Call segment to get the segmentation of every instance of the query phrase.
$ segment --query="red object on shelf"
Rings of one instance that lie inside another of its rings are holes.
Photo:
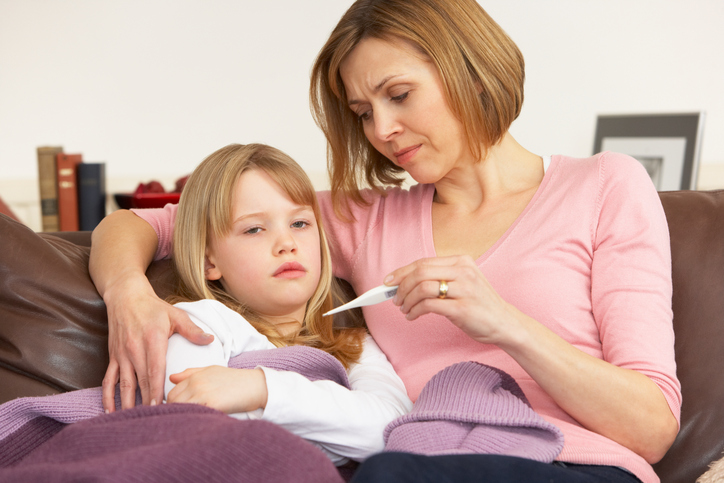
[[[120,193],[114,195],[115,200],[119,207],[123,209],[140,208],[161,208],[168,203],[178,203],[180,198],[180,193],[139,193],[135,194],[129,193]]]
[[[147,183],[139,183],[137,187],[133,193],[119,193],[114,195],[115,201],[121,209],[142,208],[161,208],[170,203],[175,204],[179,202],[181,192],[189,176],[188,175],[176,180],[175,185],[175,191],[166,193],[164,188],[160,182],[153,180]]]

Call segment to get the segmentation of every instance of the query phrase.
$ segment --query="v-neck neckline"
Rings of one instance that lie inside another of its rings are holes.
[[[476,263],[479,267],[486,262],[505,242],[513,233],[520,224],[535,205],[537,201],[542,195],[552,176],[556,165],[556,158],[553,156],[543,156],[544,170],[544,176],[530,201],[504,233],[500,236],[497,241],[476,259]],[[433,234],[432,217],[433,200],[435,193],[435,187],[433,184],[425,185],[426,192],[423,198],[422,211],[425,216],[422,217],[423,227],[422,225],[423,243],[426,257],[438,257],[435,247]]]

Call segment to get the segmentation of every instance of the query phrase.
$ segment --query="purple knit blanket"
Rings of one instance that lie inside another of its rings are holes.
[[[411,412],[390,423],[385,430],[386,451],[396,451],[430,455],[453,454],[495,454],[521,457],[548,463],[553,461],[563,448],[563,434],[556,426],[546,421],[532,409],[521,389],[510,375],[498,369],[475,362],[461,362],[448,367],[436,374],[423,388]]]
[[[105,415],[102,408],[101,388],[91,388],[47,397],[20,398],[0,405],[0,481],[71,481],[101,479],[105,481],[173,481],[184,482],[213,481],[256,481],[275,482],[298,481],[342,481],[336,468],[318,448],[278,426],[264,421],[241,421],[203,406],[186,404],[142,406]],[[244,353],[230,361],[230,368],[253,368],[260,365],[279,370],[293,370],[312,380],[331,380],[349,388],[346,371],[334,357],[322,351],[308,347],[294,346],[284,348]],[[116,406],[120,409],[120,393],[116,389]]]

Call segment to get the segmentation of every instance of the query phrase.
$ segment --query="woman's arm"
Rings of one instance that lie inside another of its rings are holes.
[[[421,260],[395,271],[386,283],[399,286],[395,302],[410,321],[426,313],[436,313],[444,316],[474,339],[482,343],[496,345],[507,352],[567,413],[588,429],[603,435],[627,447],[652,463],[661,459],[672,443],[678,431],[678,424],[660,388],[649,378],[639,372],[622,368],[582,352],[538,322],[504,301],[493,289],[470,257],[461,256]],[[449,288],[446,299],[438,298],[439,280],[447,280]]]
[[[154,230],[149,224],[129,211],[119,210],[105,217],[93,232],[89,268],[91,277],[108,308],[109,352],[110,362],[103,381],[103,406],[108,411],[115,411],[114,393],[116,383],[120,383],[122,408],[128,408],[135,404],[136,384],[140,388],[143,404],[154,404],[162,401],[165,370],[165,357],[168,337],[175,332],[198,344],[208,344],[212,339],[190,321],[184,312],[171,306],[158,298],[145,275],[145,271],[153,259],[158,240]]]

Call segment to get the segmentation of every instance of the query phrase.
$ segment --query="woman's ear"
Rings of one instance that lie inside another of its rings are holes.
[[[222,276],[220,271],[213,262],[213,258],[209,254],[207,250],[205,257],[205,265],[204,272],[206,280],[219,280]]]

